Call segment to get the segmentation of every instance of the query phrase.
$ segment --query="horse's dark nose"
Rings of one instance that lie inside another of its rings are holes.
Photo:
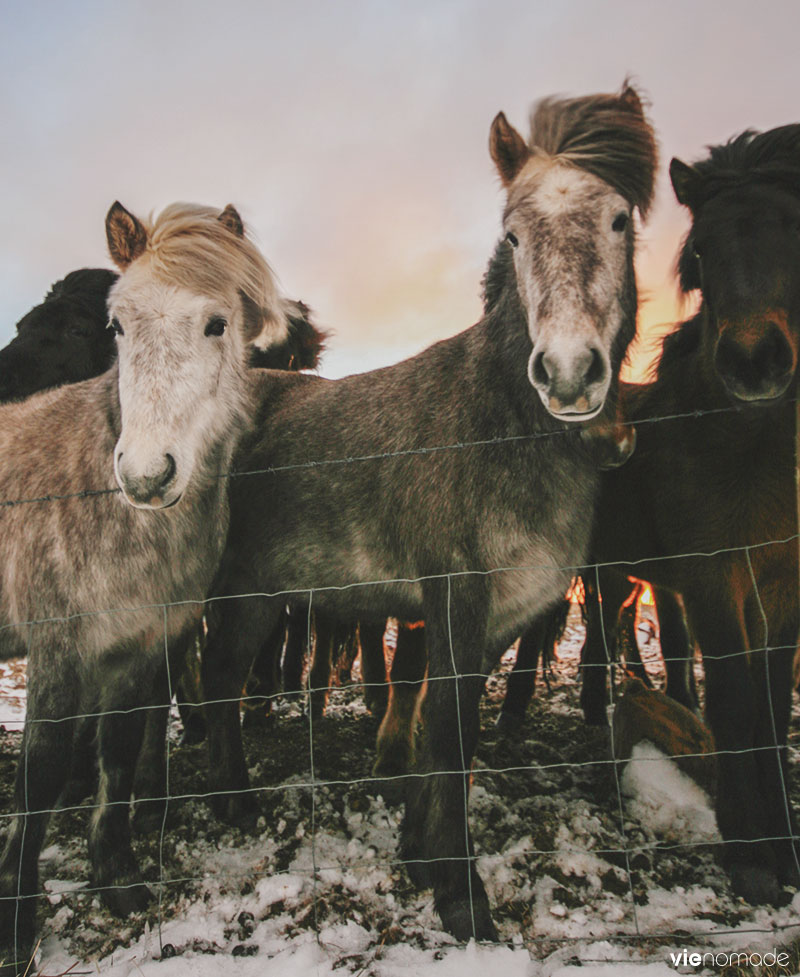
[[[757,331],[751,328],[738,334],[733,328],[723,331],[719,338],[715,355],[715,364],[717,371],[730,394],[740,400],[751,401],[774,399],[784,393],[791,381],[796,365],[795,353],[784,332],[775,321],[759,322]]]
[[[569,356],[559,355],[552,347],[535,353],[530,364],[530,379],[539,392],[551,413],[580,415],[596,409],[598,399],[604,397],[608,374],[608,368],[605,359],[596,347],[588,347]]]
[[[161,471],[154,475],[134,475],[126,471],[123,459],[124,455],[121,451],[117,458],[117,466],[123,490],[130,500],[136,504],[159,507],[163,504],[163,496],[176,475],[176,464],[173,456],[169,453],[165,454],[165,464]]]

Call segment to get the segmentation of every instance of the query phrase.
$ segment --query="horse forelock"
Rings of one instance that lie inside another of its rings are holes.
[[[692,163],[696,201],[693,206],[698,213],[692,215],[695,221],[703,204],[722,193],[732,190],[746,190],[759,187],[775,187],[800,197],[800,124],[791,124],[761,133],[753,129],[746,130],[722,144],[708,147],[708,157]],[[691,230],[684,240],[678,253],[676,271],[681,290],[685,293],[700,287],[697,260],[693,252],[694,242]]]
[[[725,143],[708,147],[708,157],[691,164],[698,179],[700,200],[705,200],[723,190],[742,185],[763,184],[781,186],[796,194],[800,193],[800,124],[789,124],[765,132],[749,129],[733,137]]]
[[[75,305],[93,309],[104,307],[110,289],[116,280],[118,276],[115,272],[105,269],[84,268],[70,272],[62,279],[53,284],[43,299],[43,303],[49,303],[58,300],[68,301]]]
[[[219,212],[215,209],[193,204],[176,203],[166,208],[155,218],[151,217],[143,222],[147,231],[147,248],[136,265],[148,265],[154,276],[163,281],[209,297],[224,295],[231,297],[242,292],[261,313],[268,327],[269,338],[275,342],[285,338],[287,330],[285,307],[278,290],[274,274],[267,261],[247,234],[240,236],[233,233],[219,219]],[[257,336],[246,336],[249,341],[258,340]]]
[[[588,171],[608,184],[646,216],[652,202],[658,153],[654,130],[643,110],[640,96],[626,82],[620,94],[601,94],[568,99],[552,97],[538,101],[531,111],[529,145],[534,156],[550,157]]]

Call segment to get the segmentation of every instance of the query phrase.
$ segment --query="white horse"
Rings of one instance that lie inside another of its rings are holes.
[[[248,370],[252,344],[263,349],[287,336],[286,310],[266,261],[247,237],[238,213],[176,203],[154,220],[141,222],[116,202],[105,220],[109,247],[121,274],[109,297],[110,326],[117,335],[118,363],[103,376],[0,407],[0,500],[13,503],[0,507],[0,636],[5,650],[28,650],[28,707],[16,786],[16,812],[0,867],[0,953],[8,963],[0,973],[16,973],[24,965],[34,937],[38,860],[48,816],[69,772],[74,719],[87,705],[99,711],[100,788],[90,839],[92,881],[112,909],[123,915],[145,904],[151,895],[140,879],[130,844],[128,807],[146,706],[166,647],[196,625],[225,540],[228,523],[227,478],[234,449],[260,402],[260,371]]]

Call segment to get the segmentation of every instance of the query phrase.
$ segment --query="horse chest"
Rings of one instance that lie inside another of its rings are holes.
[[[501,537],[495,539],[491,576],[489,622],[489,632],[506,631],[513,632],[551,605],[566,592],[575,569],[585,562],[590,525],[591,508],[587,506],[583,512],[574,513],[566,526],[552,526],[549,534],[533,533],[522,522],[516,526],[505,526]]]

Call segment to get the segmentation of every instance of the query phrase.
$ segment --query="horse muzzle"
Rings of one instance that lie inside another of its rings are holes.
[[[759,317],[735,323],[725,320],[719,321],[719,336],[714,355],[714,366],[728,393],[736,400],[747,403],[770,402],[782,396],[792,383],[797,365],[797,350],[795,341],[789,328],[786,313],[779,309],[774,309]]]
[[[537,391],[545,407],[552,416],[560,420],[572,423],[590,421],[602,411],[610,383],[610,368],[606,357],[597,346],[588,345],[578,350],[571,350],[565,355],[553,347],[534,347],[528,365],[528,376],[532,385]]]
[[[173,456],[167,453],[163,456],[161,469],[154,474],[145,474],[135,473],[127,464],[124,452],[119,452],[115,458],[115,476],[127,502],[135,508],[146,509],[165,509],[176,505],[182,496],[182,492],[176,486],[177,467]]]

